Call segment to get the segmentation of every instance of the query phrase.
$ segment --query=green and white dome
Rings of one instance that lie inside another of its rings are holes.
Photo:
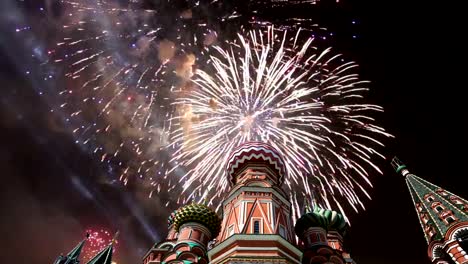
[[[320,227],[328,231],[336,231],[343,235],[346,228],[346,221],[342,214],[332,210],[324,209],[318,207],[314,207],[313,211],[306,213],[296,222],[295,229],[295,233],[300,237],[308,228],[313,227]]]

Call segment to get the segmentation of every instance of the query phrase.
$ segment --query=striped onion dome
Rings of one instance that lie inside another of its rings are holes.
[[[194,222],[198,223],[206,227],[211,233],[212,237],[216,237],[219,233],[221,228],[221,219],[214,211],[204,204],[199,204],[193,203],[180,208],[176,212],[174,218],[174,229],[178,232],[180,227],[185,223]]]
[[[241,145],[234,150],[231,154],[228,160],[227,169],[227,175],[230,180],[232,184],[235,184],[236,177],[246,166],[253,165],[253,166],[261,164],[261,165],[266,166],[276,173],[278,177],[278,184],[281,184],[286,173],[285,164],[279,152],[274,148],[270,145],[265,143],[259,142],[248,142]]]
[[[346,221],[342,214],[335,211],[320,208],[316,206],[312,212],[305,213],[302,217],[297,220],[295,227],[295,232],[300,238],[305,230],[311,227],[320,227],[328,231],[336,231],[343,235],[346,228]]]

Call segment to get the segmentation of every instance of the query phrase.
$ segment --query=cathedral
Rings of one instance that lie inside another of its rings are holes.
[[[255,263],[350,264],[355,262],[344,245],[343,238],[348,225],[340,213],[319,207],[314,203],[305,203],[303,214],[294,224],[291,215],[291,204],[282,188],[283,180],[286,174],[284,161],[279,153],[271,146],[265,143],[251,142],[238,147],[230,156],[226,169],[231,188],[226,200],[222,203],[222,217],[205,204],[194,203],[183,206],[171,214],[168,219],[168,232],[165,239],[154,244],[143,257],[142,264],[173,263],[181,264],[196,263],[228,264]],[[396,171],[403,176],[407,184],[428,245],[428,256],[433,264],[457,264],[468,263],[468,202],[457,196],[410,173],[404,164],[394,157],[392,164]],[[58,257],[54,264],[77,264],[85,240],[80,243],[67,255]],[[112,264],[113,242],[88,262],[88,264]]]

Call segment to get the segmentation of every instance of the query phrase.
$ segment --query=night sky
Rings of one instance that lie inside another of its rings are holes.
[[[466,156],[468,128],[465,94],[465,67],[466,46],[464,42],[465,20],[457,14],[460,6],[444,6],[444,2],[414,1],[357,1],[345,0],[337,5],[326,1],[310,15],[316,16],[320,24],[337,33],[335,48],[360,64],[361,78],[371,80],[371,91],[368,100],[384,107],[386,112],[379,117],[379,123],[396,137],[386,141],[387,147],[382,151],[388,160],[377,162],[385,175],[370,177],[375,187],[369,191],[373,199],[366,202],[367,211],[349,215],[352,225],[344,241],[356,262],[360,264],[412,263],[430,263],[426,253],[427,247],[404,180],[394,173],[389,163],[394,154],[407,164],[410,172],[468,199]],[[25,76],[22,65],[28,63],[30,51],[22,50],[23,45],[17,45],[13,26],[7,22],[14,13],[7,13],[7,6],[17,1],[7,0],[0,3],[0,56],[1,101],[0,106],[0,169],[2,176],[0,199],[2,214],[0,218],[0,261],[7,263],[52,263],[58,254],[67,252],[83,237],[85,228],[104,228],[113,232],[120,230],[121,236],[115,258],[118,263],[139,263],[142,255],[165,233],[166,219],[171,209],[160,204],[157,198],[149,199],[133,185],[124,187],[119,184],[104,184],[106,169],[87,153],[83,152],[66,130],[60,118],[50,114],[48,103],[34,90],[42,83]],[[291,14],[302,10],[287,10]]]

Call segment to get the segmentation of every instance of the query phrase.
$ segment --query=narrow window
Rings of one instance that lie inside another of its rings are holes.
[[[260,221],[258,220],[254,220],[253,227],[253,233],[256,234],[260,234]]]
[[[454,222],[455,222],[455,219],[451,216],[450,216],[446,218],[447,224],[449,224],[449,225]]]

